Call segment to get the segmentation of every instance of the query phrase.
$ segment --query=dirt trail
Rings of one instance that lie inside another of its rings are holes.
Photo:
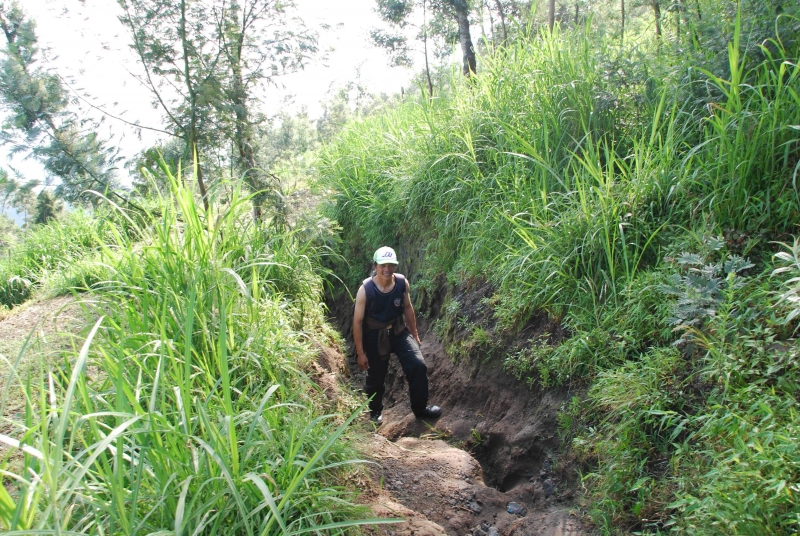
[[[19,388],[19,378],[9,378],[10,365],[19,361],[17,370],[22,373],[32,364],[71,344],[72,333],[77,333],[85,323],[79,307],[72,296],[63,296],[55,298],[30,301],[16,308],[0,317],[0,380],[4,394],[0,398],[4,403],[2,417],[21,417],[24,413],[24,398]],[[18,430],[8,420],[2,419],[0,423],[0,433],[16,437]],[[4,443],[0,443],[0,459],[4,456],[8,448]],[[24,346],[26,351],[19,355]]]
[[[407,386],[394,356],[388,377],[382,425],[376,429],[365,449],[369,457],[376,462],[372,487],[364,497],[376,516],[404,518],[403,524],[379,526],[373,532],[392,536],[421,535],[527,536],[584,536],[592,533],[582,522],[574,498],[573,470],[560,458],[560,443],[556,435],[556,414],[572,395],[566,391],[537,392],[506,374],[499,365],[490,363],[455,364],[447,356],[441,343],[423,318],[419,323],[423,341],[422,350],[429,368],[431,403],[443,406],[442,418],[427,423],[413,418],[408,401]],[[350,383],[355,389],[363,387],[364,373],[359,372],[351,356],[347,363],[352,375]],[[340,320],[340,328],[347,334],[346,320]]]
[[[55,298],[28,302],[0,315],[0,354],[4,355],[11,360],[16,359],[18,352],[30,334],[31,338],[29,344],[48,343],[48,337],[55,335],[57,340],[49,341],[50,346],[64,343],[57,334],[76,330],[78,325],[82,325],[82,318],[78,305],[72,305],[75,300],[72,296],[62,296]],[[0,366],[0,371],[5,370]]]
[[[404,437],[394,442],[376,433],[368,445],[369,454],[380,465],[376,475],[383,486],[367,494],[366,498],[375,514],[382,517],[401,517],[406,521],[396,525],[382,527],[379,532],[399,536],[484,534],[513,535],[581,536],[588,533],[581,528],[581,522],[567,506],[547,503],[542,492],[538,493],[534,484],[516,492],[504,493],[484,484],[480,464],[466,451],[456,448],[441,440]],[[520,506],[520,512],[513,514],[508,512],[509,504]]]

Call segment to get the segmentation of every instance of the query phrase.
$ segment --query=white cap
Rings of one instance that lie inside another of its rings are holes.
[[[388,247],[381,247],[376,251],[374,255],[373,260],[376,264],[398,264],[397,256],[395,252],[392,248]]]

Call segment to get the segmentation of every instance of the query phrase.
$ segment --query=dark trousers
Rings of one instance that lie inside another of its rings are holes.
[[[407,329],[398,335],[390,335],[391,350],[398,358],[408,384],[412,411],[416,413],[425,409],[428,401],[428,387],[427,368],[418,343],[414,339]],[[378,354],[377,343],[377,331],[365,330],[364,335],[364,348],[369,364],[365,387],[366,396],[371,397],[369,404],[370,412],[381,413],[383,409],[383,398],[385,391],[385,380],[389,365],[389,359],[381,359]]]

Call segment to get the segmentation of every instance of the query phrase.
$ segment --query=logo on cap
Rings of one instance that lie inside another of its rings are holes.
[[[389,263],[398,264],[395,251],[389,247],[381,247],[374,253],[373,261],[379,264],[385,264]]]

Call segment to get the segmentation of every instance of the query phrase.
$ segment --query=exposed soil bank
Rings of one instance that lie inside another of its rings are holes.
[[[574,487],[571,469],[562,462],[560,441],[557,435],[557,413],[573,394],[566,389],[537,390],[533,389],[504,372],[497,358],[486,360],[471,356],[456,364],[446,354],[443,343],[431,328],[443,302],[441,294],[437,297],[421,297],[417,306],[423,354],[428,366],[430,385],[430,403],[443,407],[443,417],[433,422],[416,421],[410,410],[406,382],[394,356],[387,379],[383,422],[367,449],[380,466],[376,476],[379,489],[371,490],[374,513],[399,516],[409,520],[406,524],[381,529],[383,533],[410,534],[442,534],[555,535],[582,535],[591,533],[581,522],[573,501]],[[352,344],[351,327],[352,301],[329,304],[340,330]],[[512,339],[501,344],[517,348],[535,334],[555,331],[540,318]],[[460,299],[468,315],[479,316],[477,304],[487,289],[461,290]],[[365,374],[358,370],[352,350],[347,359],[353,387],[362,388]],[[512,501],[522,508],[517,514],[507,512]]]
[[[367,448],[380,467],[376,472],[378,485],[367,494],[374,513],[383,517],[402,517],[406,523],[384,526],[380,532],[398,535],[457,535],[472,534],[482,536],[491,534],[512,535],[582,536],[587,534],[577,516],[566,506],[557,501],[533,498],[533,486],[521,493],[503,493],[483,483],[481,467],[471,455],[443,441],[405,437],[393,442],[376,433]],[[525,509],[517,514],[508,513],[508,505],[513,501]]]

